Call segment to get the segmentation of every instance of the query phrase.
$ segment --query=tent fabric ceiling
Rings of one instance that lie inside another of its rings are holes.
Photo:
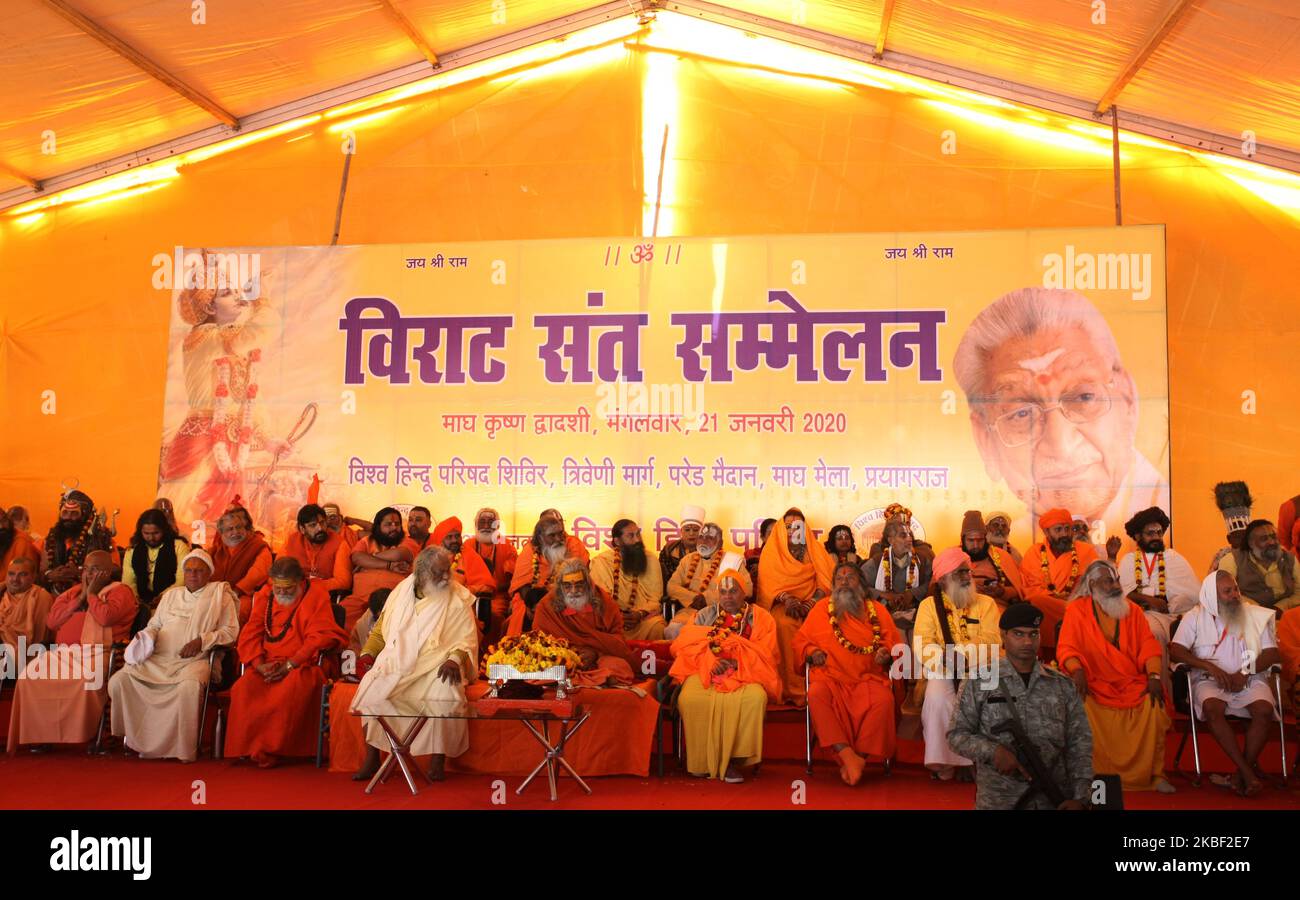
[[[239,118],[424,59],[379,0],[224,0],[206,5],[206,23],[194,24],[191,4],[162,0],[65,0],[68,4]],[[39,0],[5,0],[0,18],[0,191],[22,186],[19,175],[42,180],[208,128],[217,120],[93,39]],[[1186,11],[1116,101],[1120,109],[1230,136],[1250,129],[1261,144],[1300,152],[1300,4],[1292,0],[1192,0]],[[1108,3],[1107,22],[1095,25],[1092,0],[896,0],[886,43],[887,50],[1095,103],[1177,0],[1130,0]],[[446,53],[591,8],[594,0],[390,0],[438,53]],[[716,6],[875,45],[886,0],[730,0]]]

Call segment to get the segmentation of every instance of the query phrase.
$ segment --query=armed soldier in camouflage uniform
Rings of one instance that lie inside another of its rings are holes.
[[[1029,603],[1010,605],[1000,618],[1004,652],[1000,662],[998,686],[974,680],[964,683],[947,735],[952,751],[976,762],[976,809],[1082,809],[1087,801],[1093,776],[1091,730],[1081,701],[1070,679],[1040,665],[1037,659],[1042,614]],[[1011,703],[1053,784],[1039,786],[1032,777],[1033,761],[1017,755],[1013,738],[1005,729],[1015,723]],[[1054,793],[1062,798],[1058,804],[1048,798]]]

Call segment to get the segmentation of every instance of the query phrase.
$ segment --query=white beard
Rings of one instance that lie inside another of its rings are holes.
[[[834,600],[837,612],[842,612],[847,615],[856,618],[861,616],[864,605],[864,598],[852,589],[839,589],[834,592]]]
[[[700,546],[698,549],[699,554],[702,559],[710,559],[717,551],[719,547],[715,546],[706,551],[704,547]]]
[[[1125,618],[1132,609],[1122,591],[1117,591],[1109,596],[1095,593],[1091,596],[1105,614],[1117,620]]]
[[[1218,607],[1218,617],[1226,627],[1228,633],[1236,637],[1244,637],[1245,612],[1244,601],[1232,607],[1220,603]]]
[[[553,567],[559,564],[565,558],[567,549],[566,544],[562,543],[553,547],[549,546],[543,548],[543,555],[547,562]]]
[[[973,584],[967,585],[953,584],[946,587],[945,593],[956,610],[967,610],[971,605],[976,595]]]
[[[441,582],[436,582],[431,579],[426,579],[421,586],[418,596],[422,599],[429,598],[439,602],[450,601],[450,577],[446,580]]]
[[[580,612],[586,609],[590,604],[590,594],[589,593],[576,597],[571,597],[567,595],[563,597],[565,606],[569,609]]]
[[[491,544],[495,542],[495,531],[481,531],[477,533],[477,540],[482,544]]]

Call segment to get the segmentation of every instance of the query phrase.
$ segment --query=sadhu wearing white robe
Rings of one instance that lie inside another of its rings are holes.
[[[448,715],[462,711],[466,705],[465,685],[476,676],[478,636],[474,594],[451,577],[452,556],[440,546],[425,549],[417,556],[413,573],[394,588],[368,638],[357,666],[364,674],[351,708],[366,715],[363,725],[368,746],[366,757],[354,780],[369,780],[379,765],[379,749],[390,749],[381,726],[373,715]],[[435,781],[443,779],[446,756],[458,757],[468,749],[468,724],[465,719],[430,718],[418,733],[409,750],[416,756],[432,755],[428,777]],[[411,720],[404,719],[389,723],[399,735],[410,726]]]
[[[150,621],[135,637],[125,651],[126,664],[109,683],[112,734],[124,737],[126,746],[144,758],[174,758],[192,762],[197,756],[197,735],[203,687],[213,676],[208,653],[213,647],[233,645],[239,633],[237,595],[227,582],[213,582],[214,562],[206,551],[194,548],[182,561],[183,583],[165,590]]]

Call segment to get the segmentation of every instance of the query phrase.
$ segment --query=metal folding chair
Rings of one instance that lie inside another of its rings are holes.
[[[1174,767],[1177,772],[1189,735],[1192,743],[1194,760],[1195,776],[1191,779],[1194,786],[1200,787],[1203,774],[1199,752],[1195,694],[1196,686],[1205,679],[1194,678],[1192,671],[1185,666],[1175,666],[1172,673],[1174,677],[1181,676],[1187,680],[1188,688],[1188,731],[1184,732],[1174,762]],[[1289,777],[1286,730],[1286,712],[1282,697],[1281,666],[1275,663],[1265,673],[1272,684],[1274,705],[1278,723],[1278,734],[1280,744],[1282,777],[1285,784]]]

